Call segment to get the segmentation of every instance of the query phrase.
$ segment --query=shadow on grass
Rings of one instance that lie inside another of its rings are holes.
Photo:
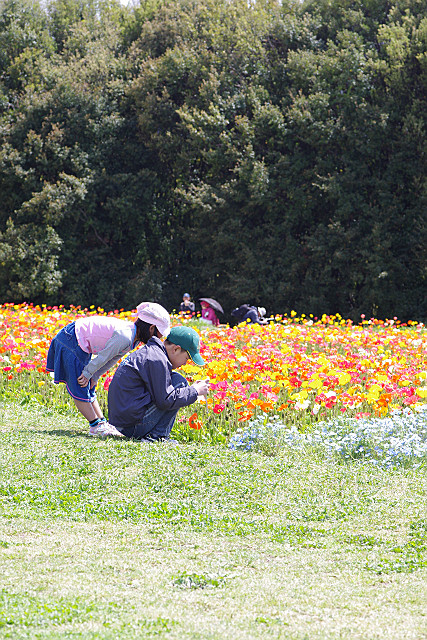
[[[189,444],[187,443],[181,443],[174,440],[159,441],[155,441],[143,439],[142,440],[123,436],[121,437],[112,435],[102,436],[93,436],[88,433],[64,429],[30,429],[31,433],[45,434],[57,436],[65,436],[71,438],[82,438],[93,441],[100,441],[111,440],[119,442],[141,443],[148,444],[166,444],[170,445],[183,444]],[[23,433],[28,433],[28,430],[15,430],[16,431],[20,431]]]
[[[104,440],[107,438],[101,438],[92,436],[88,433],[81,432],[77,431],[62,429],[32,429],[31,431],[36,433],[60,436],[65,436],[71,438],[80,438],[89,439],[94,441],[99,440]],[[120,439],[119,437],[115,439]]]

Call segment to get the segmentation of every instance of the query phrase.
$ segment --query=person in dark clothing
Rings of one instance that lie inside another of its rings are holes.
[[[209,380],[199,381],[190,386],[184,376],[173,370],[185,364],[189,357],[197,365],[201,366],[205,364],[199,352],[199,336],[192,328],[180,326],[172,328],[164,344],[158,337],[152,337],[145,346],[129,355],[118,367],[109,387],[108,400],[109,422],[127,438],[158,440],[168,439],[179,409],[195,402],[199,396],[206,396],[209,388]]]
[[[195,311],[195,304],[190,299],[190,294],[188,293],[184,293],[183,296],[183,300],[180,305],[179,310],[180,313],[194,313]]]
[[[236,307],[231,313],[238,323],[244,322],[260,324],[267,324],[268,322],[264,317],[266,312],[265,308],[253,306],[245,304],[238,307]]]

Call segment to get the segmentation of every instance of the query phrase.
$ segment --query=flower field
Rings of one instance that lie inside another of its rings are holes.
[[[312,424],[337,417],[358,418],[383,417],[400,408],[418,409],[427,401],[427,366],[426,362],[427,334],[424,324],[412,322],[403,325],[396,319],[384,321],[362,318],[357,325],[338,316],[299,317],[293,311],[290,316],[277,316],[266,326],[255,325],[223,326],[213,330],[192,321],[190,325],[200,332],[202,344],[201,353],[208,364],[203,369],[188,363],[182,370],[189,380],[210,378],[211,391],[207,402],[198,403],[179,413],[173,434],[179,440],[206,440],[214,442],[227,442],[231,435],[251,420],[278,416],[281,422],[304,433]],[[80,315],[104,314],[104,309],[88,309],[6,304],[0,307],[0,389],[2,396],[23,403],[38,402],[69,411],[72,405],[63,385],[54,385],[45,370],[45,360],[50,341],[57,331]],[[100,403],[105,407],[109,382],[114,371],[110,371],[97,386]],[[117,310],[108,314],[132,321],[133,311]],[[187,322],[175,316],[172,324]]]

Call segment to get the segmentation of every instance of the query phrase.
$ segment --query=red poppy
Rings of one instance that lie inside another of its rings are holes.
[[[218,414],[225,410],[225,404],[215,404],[215,405],[213,408],[213,412],[216,414]]]
[[[197,413],[195,411],[189,418],[189,424],[190,428],[197,430],[200,430],[202,426],[202,424],[198,419]]]

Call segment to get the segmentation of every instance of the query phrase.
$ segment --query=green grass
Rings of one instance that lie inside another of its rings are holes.
[[[386,471],[352,462],[337,465],[312,454],[286,451],[275,457],[237,453],[220,446],[193,443],[174,446],[88,438],[85,424],[75,413],[63,414],[36,406],[22,406],[9,403],[0,406],[0,638],[22,639],[93,638],[237,639],[420,639],[427,638],[426,592],[427,564],[426,470]]]

